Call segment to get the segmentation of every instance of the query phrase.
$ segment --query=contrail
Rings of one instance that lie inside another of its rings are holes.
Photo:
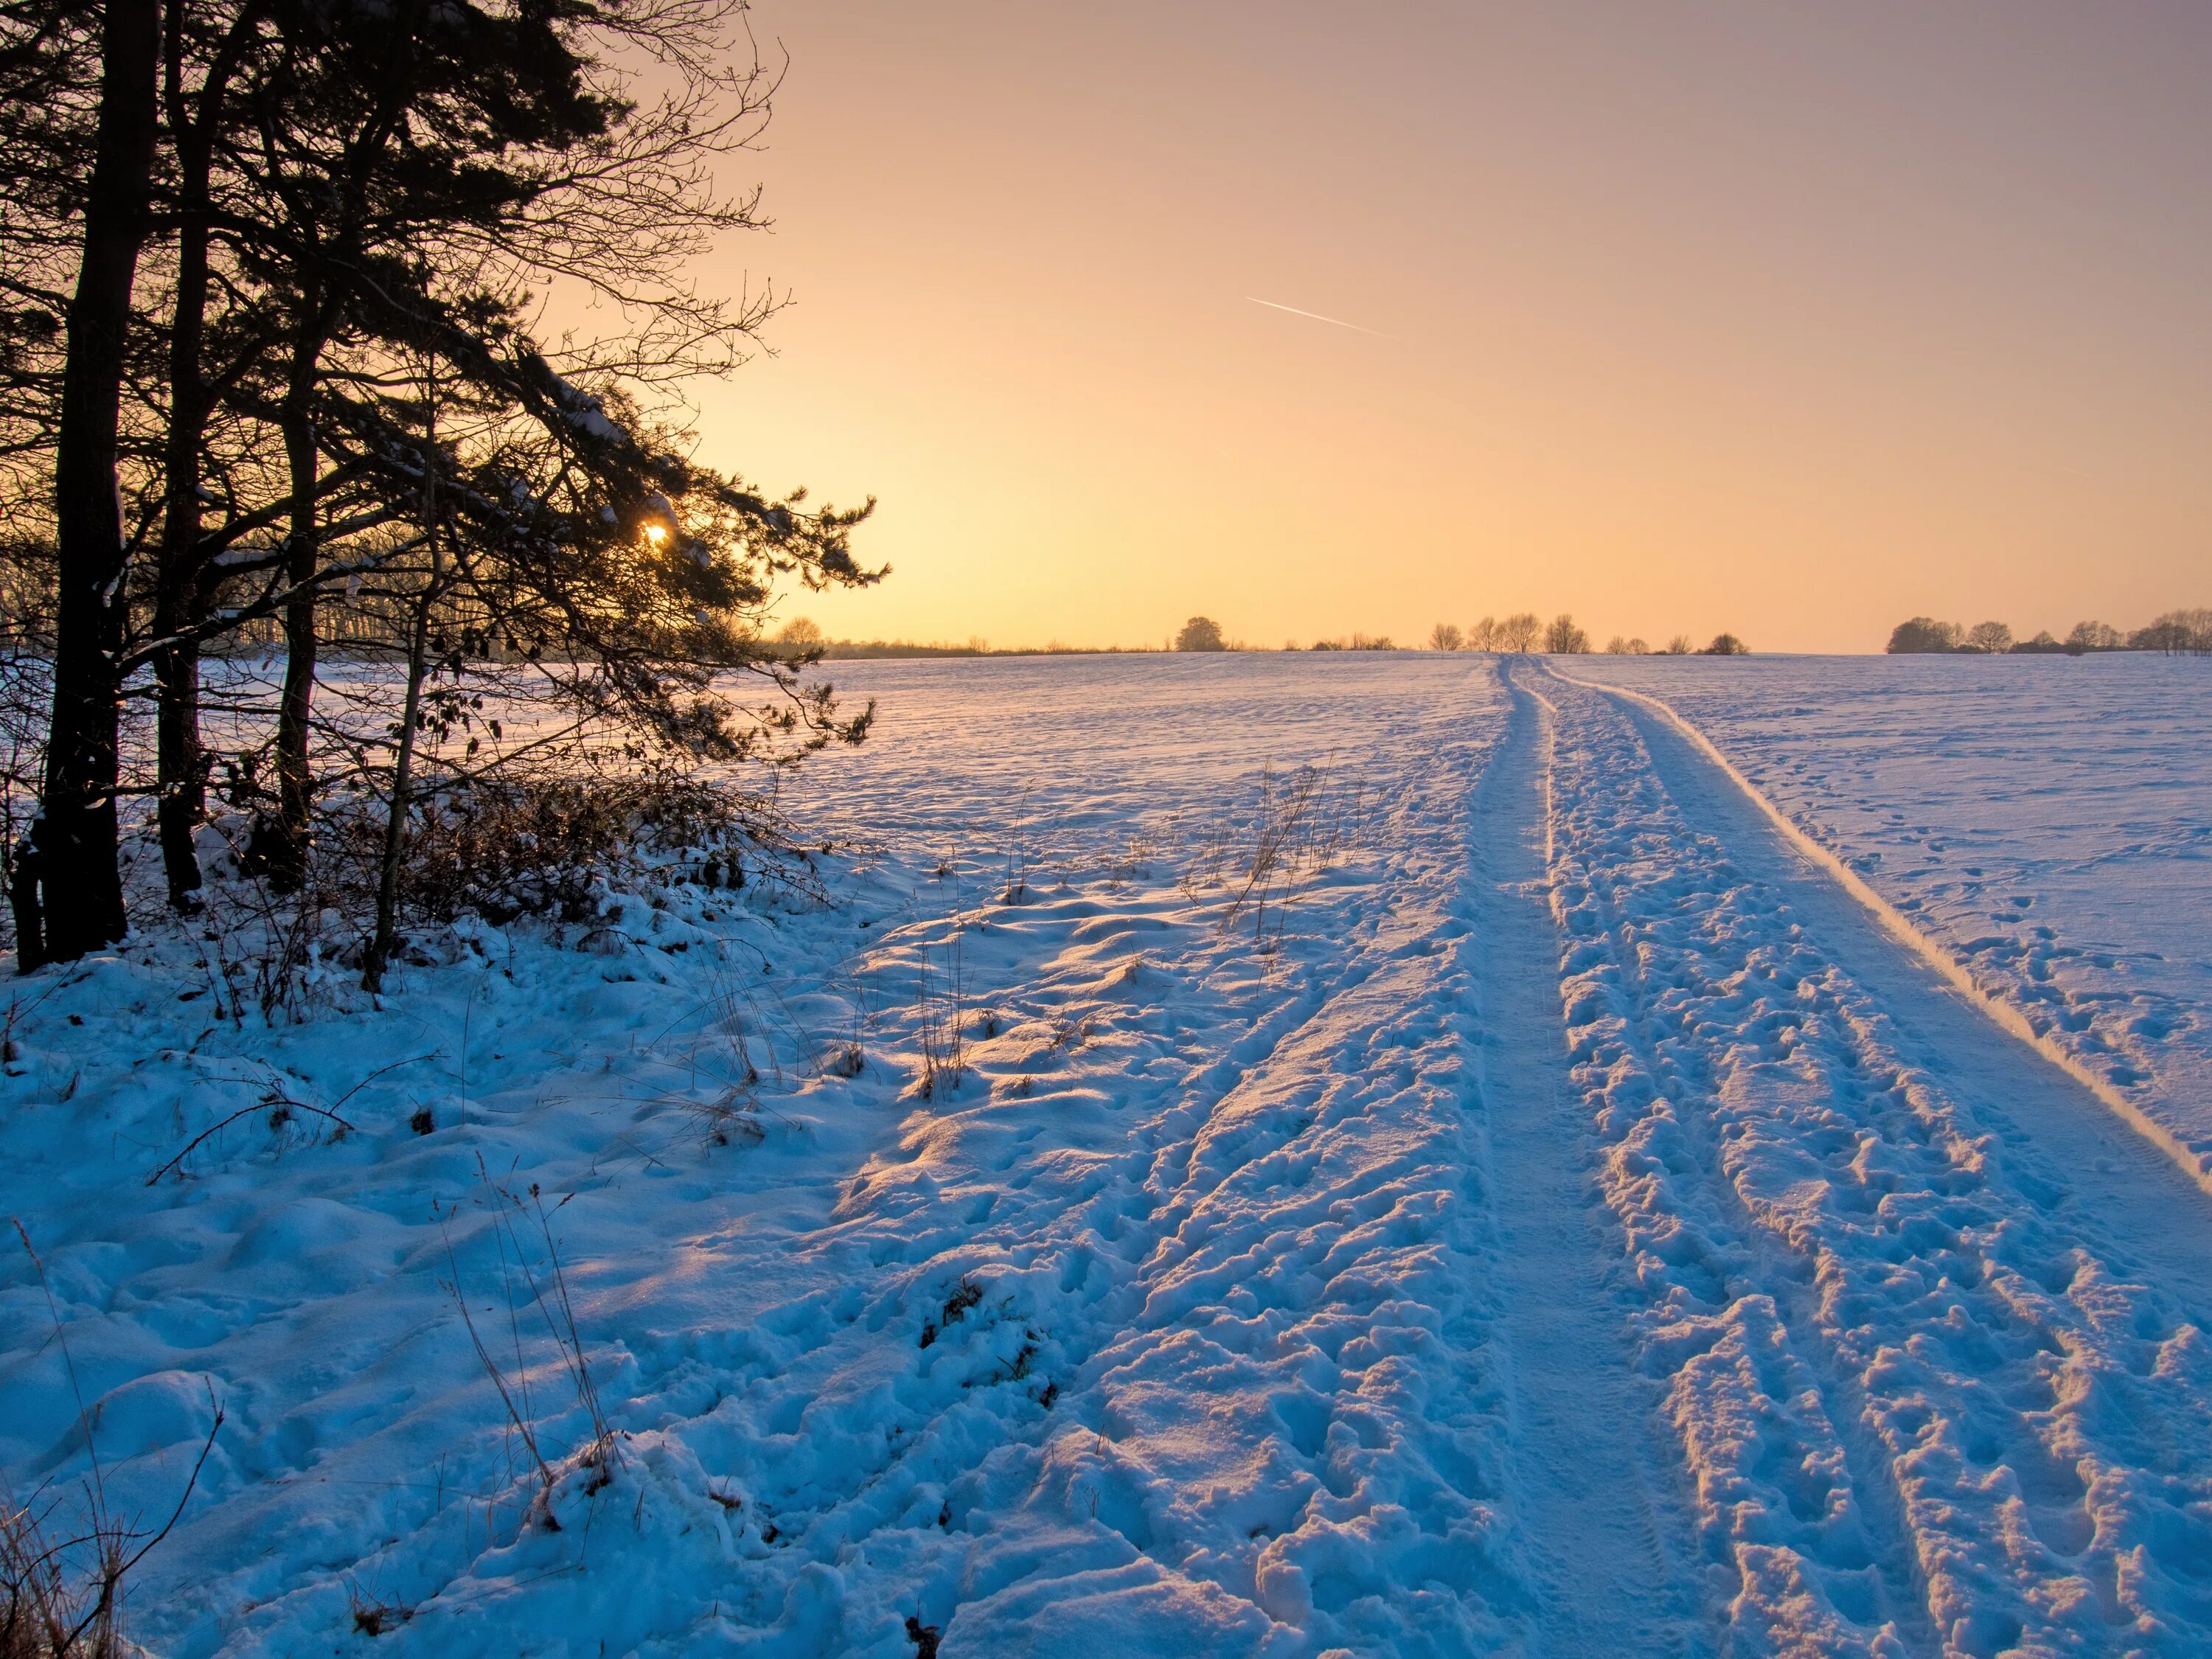
[[[1372,329],[1296,307],[1247,295],[1246,299],[1250,302],[1271,308],[1381,337],[1389,337]]]

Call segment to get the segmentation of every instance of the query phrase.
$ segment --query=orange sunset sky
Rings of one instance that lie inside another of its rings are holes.
[[[1143,644],[1199,611],[1257,645],[1362,629],[1409,641],[1487,612],[1571,611],[1595,635],[1740,632],[1759,650],[1869,651],[1913,612],[2061,632],[2086,615],[2127,626],[2212,596],[2212,4],[1981,0],[1906,3],[1321,4],[891,4],[884,0],[759,0],[756,31],[792,61],[763,151],[727,182],[763,181],[775,231],[732,240],[699,274],[708,287],[770,279],[797,301],[769,330],[775,353],[700,395],[701,455],[771,488],[883,501],[860,545],[896,571],[878,591],[789,604],[839,636]]]

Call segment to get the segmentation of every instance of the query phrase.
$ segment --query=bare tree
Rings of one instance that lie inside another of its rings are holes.
[[[1433,629],[1427,646],[1431,651],[1445,653],[1458,652],[1463,648],[1466,641],[1458,625],[1440,622]]]
[[[2212,655],[2212,609],[2197,608],[2172,611],[2160,616],[2130,639],[2137,648],[2162,651],[2171,654]]]
[[[1498,627],[1498,647],[1510,653],[1524,653],[1534,649],[1542,632],[1542,623],[1534,613],[1523,612],[1507,617]]]
[[[1568,613],[1560,613],[1549,625],[1544,634],[1544,650],[1553,654],[1577,654],[1588,653],[1589,647],[1589,635]]]
[[[1494,617],[1486,615],[1470,627],[1467,635],[1468,649],[1489,653],[1498,648],[1499,638],[1499,624]]]
[[[1691,654],[1694,648],[1692,641],[1686,635],[1678,634],[1671,638],[1662,654],[1679,656]]]
[[[1985,621],[1974,625],[1966,634],[1965,642],[1972,649],[1986,653],[2002,653],[2009,652],[2013,644],[2013,635],[2008,626],[2002,622]]]
[[[2102,651],[2119,649],[2124,641],[2118,629],[2103,622],[2086,620],[2077,623],[2068,635],[2067,645],[2082,651]]]

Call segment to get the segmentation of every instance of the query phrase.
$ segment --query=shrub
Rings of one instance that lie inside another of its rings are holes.
[[[741,886],[746,856],[775,839],[766,804],[719,781],[701,778],[665,764],[649,764],[634,770],[513,775],[452,787],[424,797],[413,815],[401,880],[403,902],[432,921],[473,913],[499,926],[523,914],[550,914],[580,921],[595,878],[622,864],[659,865],[709,886]],[[372,880],[383,826],[366,817],[347,817],[337,825],[338,852]]]

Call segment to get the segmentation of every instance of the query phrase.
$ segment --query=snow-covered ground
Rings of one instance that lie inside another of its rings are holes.
[[[2212,1171],[2212,660],[2130,653],[2092,656],[1580,659],[1569,672],[1660,696],[1705,732],[1775,803],[2049,1036],[2179,1136]]]
[[[2082,1088],[1899,945],[1658,712],[1520,659],[1347,655],[837,664],[840,684],[884,705],[877,739],[802,776],[787,804],[836,844],[817,865],[834,908],[771,884],[606,898],[603,917],[426,936],[380,1012],[332,975],[302,1024],[234,1018],[190,951],[140,949],[20,981],[0,1105],[0,1166],[44,1273],[16,1247],[0,1274],[0,1468],[67,1516],[96,1445],[111,1504],[161,1523],[221,1420],[181,1522],[134,1575],[130,1626],[157,1654],[973,1654],[2202,1653],[2212,1641],[2212,1200]],[[1773,664],[1723,730],[1730,663],[1630,667],[1776,786],[1793,708],[1810,734],[1850,718],[1841,669]],[[2051,946],[2124,960],[2212,913],[2203,885],[2106,886],[2078,921],[2056,875],[2031,894]],[[1835,798],[1951,839],[1956,773],[1814,757]],[[2177,738],[2163,794],[2139,767],[2113,812],[2160,847],[2202,825],[2208,761]],[[2044,708],[2052,744],[2113,748],[2097,708]],[[2072,867],[2024,813],[1996,812],[2012,858]],[[2186,1090],[2163,1058],[2128,1084],[2170,1112]],[[2204,995],[2160,981],[2181,1033]]]

